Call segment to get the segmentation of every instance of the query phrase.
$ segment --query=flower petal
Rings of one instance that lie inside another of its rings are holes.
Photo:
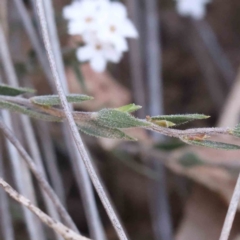
[[[125,5],[120,2],[112,2],[110,8],[110,13],[116,20],[116,18],[121,19],[123,19],[127,17],[127,11]],[[109,18],[113,20],[115,19]]]
[[[97,72],[103,72],[106,68],[107,62],[105,58],[104,59],[103,55],[99,54],[95,54],[95,56],[91,59],[90,64],[93,70]]]
[[[122,57],[122,52],[116,51],[116,50],[112,48],[109,48],[105,50],[104,53],[105,56],[108,61],[110,61],[114,63],[116,63],[120,62],[120,61]]]
[[[86,27],[86,26],[83,21],[79,20],[77,21],[70,21],[68,24],[68,33],[72,35],[79,35],[83,34]]]
[[[87,45],[79,48],[78,49],[76,52],[76,56],[78,60],[83,62],[86,61],[91,60],[89,59],[93,58],[94,54],[94,49],[91,45]]]
[[[81,5],[80,2],[73,2],[73,3],[69,5],[64,7],[63,10],[63,17],[66,19],[70,19],[68,20],[75,19],[79,16],[79,10]]]
[[[138,37],[138,33],[136,28],[130,19],[126,19],[122,25],[121,30],[121,31],[123,35],[123,36],[131,38],[136,38]]]
[[[128,51],[128,45],[127,41],[124,37],[116,35],[114,35],[108,40],[112,40],[111,41],[117,51],[122,52]]]

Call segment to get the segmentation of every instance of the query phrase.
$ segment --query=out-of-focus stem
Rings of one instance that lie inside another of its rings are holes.
[[[6,141],[6,144],[11,163],[13,170],[14,179],[18,189],[23,194],[27,196],[34,202],[36,202],[33,185],[30,174],[25,163],[22,162],[20,157],[16,150],[9,141]],[[23,209],[24,216],[26,223],[28,232],[30,239],[39,240],[45,239],[41,224],[35,216],[24,208]],[[3,29],[0,22],[0,56],[5,73],[8,78],[15,79],[15,74],[9,63],[11,61],[7,46],[6,39],[5,40]],[[12,119],[10,113],[6,111],[2,111],[2,116],[3,120],[9,128],[13,129]]]
[[[240,176],[239,174],[237,181],[232,198],[230,203],[226,217],[224,223],[219,240],[228,240],[229,238],[230,232],[232,228],[232,226],[237,210],[240,199]]]
[[[0,214],[1,212],[0,224],[2,231],[2,233],[4,240],[14,240],[14,232],[12,222],[11,215],[9,207],[9,202],[7,198],[6,193],[2,190],[0,190]],[[3,178],[4,176],[4,166],[3,159],[2,144],[2,140],[0,137],[0,177]]]
[[[163,89],[162,66],[162,58],[160,26],[160,21],[158,1],[156,0],[149,0],[145,2],[146,10],[146,59],[147,69],[148,89],[148,93],[149,101],[148,108],[150,115],[162,115],[164,111],[163,100]],[[158,176],[158,180],[156,184],[155,182],[150,186],[154,189],[150,194],[150,207],[152,211],[153,225],[156,240],[172,240],[172,226],[170,212],[170,208],[167,194],[166,185],[165,167],[156,159],[152,159],[152,167],[157,170]],[[163,139],[161,135],[154,133],[152,135],[154,139],[158,141]]]
[[[65,194],[63,183],[57,163],[57,160],[56,155],[54,151],[54,146],[51,138],[49,126],[45,123],[38,121],[37,125],[37,129],[42,146],[45,163],[46,164],[48,173],[55,191],[65,206],[66,206],[65,201],[66,203]]]

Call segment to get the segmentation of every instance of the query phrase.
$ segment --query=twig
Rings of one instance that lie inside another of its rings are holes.
[[[67,124],[62,124],[62,130],[66,146],[69,153],[71,164],[78,186],[83,202],[84,207],[90,232],[90,236],[94,239],[99,240],[105,240],[106,238],[104,230],[100,219],[94,194],[92,185],[81,157],[75,144],[73,138],[71,134],[68,130]],[[54,15],[53,2],[50,0],[43,1],[45,10],[47,22],[48,30],[50,37],[51,44],[53,48],[53,53],[55,57],[57,69],[60,75],[60,79],[64,90],[67,95],[69,92],[67,79],[66,78],[64,65],[61,52],[60,42],[58,36]],[[74,108],[70,105],[71,110]]]
[[[0,122],[0,128],[4,134],[15,147],[18,151],[19,153],[25,161],[34,174],[40,185],[48,195],[50,197],[54,204],[57,208],[61,216],[68,225],[72,228],[76,228],[70,217],[63,206],[62,205],[60,201],[54,192],[49,184],[43,176],[41,172],[39,170],[37,166],[22,146],[21,144],[15,137],[8,127],[1,121]]]
[[[239,175],[234,191],[230,204],[228,210],[221,233],[219,240],[228,240],[229,238],[230,233],[232,226],[237,210],[240,198],[240,175]]]
[[[43,222],[51,228],[58,233],[64,238],[68,240],[90,240],[77,234],[70,229],[65,226],[61,223],[53,219],[43,212],[38,208],[32,204],[30,200],[21,195],[17,192],[7,183],[1,178],[0,179],[0,185],[9,195],[11,197],[21,204],[26,207],[37,216],[41,219],[42,223]]]
[[[171,137],[177,138],[192,137],[200,135],[205,135],[209,136],[218,134],[227,135],[232,135],[231,130],[233,129],[228,127],[224,128],[220,127],[204,128],[197,128],[182,130],[170,128],[162,127],[155,124],[151,124],[150,122],[146,121],[145,122],[150,124],[147,126],[141,127],[149,130],[154,131],[166,136]],[[28,99],[17,97],[4,96],[0,96],[0,100],[4,100],[9,101],[15,103],[22,104],[25,106],[35,109],[40,110],[53,116],[56,116],[63,119],[64,121],[65,116],[63,110],[52,107],[50,108],[46,108],[42,106],[31,103]],[[89,120],[97,115],[97,112],[79,112],[75,111],[73,112],[72,113],[73,117],[76,122],[88,119]]]
[[[55,83],[64,111],[66,115],[67,121],[71,130],[73,136],[79,152],[83,160],[94,185],[105,208],[120,239],[125,240],[127,239],[126,235],[108,199],[100,182],[87,153],[82,140],[79,134],[77,127],[75,123],[65,95],[63,91],[59,74],[54,57],[54,56],[48,31],[44,9],[44,5],[42,0],[36,0],[37,10],[38,8],[38,13],[41,25],[42,33],[49,60],[49,61],[54,78]]]
[[[204,135],[208,135],[208,136],[216,134],[231,135],[231,128],[201,128],[182,130],[174,129],[161,127],[153,124],[153,125],[145,128],[153,131],[158,132],[166,136],[178,138],[191,137],[191,136]]]

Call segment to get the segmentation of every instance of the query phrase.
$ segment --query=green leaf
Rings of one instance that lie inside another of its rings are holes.
[[[53,116],[49,115],[35,111],[29,109],[25,107],[18,105],[14,103],[6,102],[8,101],[2,101],[1,99],[0,104],[0,108],[8,109],[9,110],[15,112],[21,113],[29,116],[36,119],[41,120],[52,122],[61,122],[62,120],[63,119]]]
[[[188,153],[184,154],[184,155],[180,157],[179,162],[183,167],[189,168],[198,166],[205,165],[205,162],[200,159],[196,154],[192,153]]]
[[[60,105],[61,103],[60,99],[58,95],[46,95],[44,96],[38,96],[30,98],[31,101],[36,104],[44,106],[49,106]],[[68,102],[71,103],[80,103],[84,101],[91,100],[94,98],[86,95],[76,94],[70,94],[66,96]]]
[[[141,127],[145,127],[150,126],[150,123],[146,122],[145,120],[141,120],[134,117],[128,113],[119,111],[114,109],[103,109],[97,113],[96,120],[99,124],[100,125],[105,126],[111,128],[128,128]]]
[[[0,84],[0,95],[9,96],[16,96],[26,93],[34,93],[35,91],[35,90],[27,88],[23,88],[19,87],[17,88],[2,84]]]
[[[126,105],[119,108],[114,109],[122,112],[127,112],[129,113],[134,112],[142,108],[143,107],[139,105],[135,105],[134,103],[127,105]]]
[[[159,126],[167,128],[171,127],[176,126],[176,124],[172,122],[164,120],[152,120],[151,122]]]
[[[240,138],[240,124],[238,124],[231,132],[231,134],[235,136]]]
[[[118,129],[105,127],[98,124],[97,121],[93,120],[89,120],[85,122],[78,122],[77,125],[80,131],[91,136],[107,138],[114,139],[119,139],[126,140],[135,141],[137,140],[129,136],[123,132]]]
[[[201,120],[209,118],[210,117],[202,114],[189,114],[183,115],[179,114],[177,115],[166,115],[150,117],[147,120],[154,123],[156,121],[165,120],[174,123],[175,125],[179,125],[183,124],[196,120]]]
[[[207,140],[193,140],[185,139],[180,139],[185,142],[186,142],[186,143],[191,145],[207,147],[212,148],[218,149],[231,150],[239,150],[240,148],[240,146],[231,144],[224,143],[220,142],[216,142]]]

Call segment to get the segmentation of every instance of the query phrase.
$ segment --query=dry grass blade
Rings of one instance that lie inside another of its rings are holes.
[[[44,9],[44,5],[42,0],[36,0],[37,10],[38,8],[38,13],[41,25],[42,33],[49,60],[49,61],[54,78],[55,83],[66,117],[76,144],[80,154],[83,160],[95,187],[113,225],[118,235],[121,240],[126,240],[127,237],[113,209],[111,205],[99,180],[95,170],[90,160],[81,138],[78,132],[78,130],[72,115],[65,95],[63,91],[59,74],[54,57],[47,25]]]
[[[7,183],[1,178],[0,179],[0,185],[9,195],[11,197],[21,204],[26,207],[37,216],[41,219],[42,223],[43,222],[59,234],[65,239],[70,240],[90,240],[77,234],[59,222],[58,222],[54,220],[31,203],[32,202],[17,192]]]

